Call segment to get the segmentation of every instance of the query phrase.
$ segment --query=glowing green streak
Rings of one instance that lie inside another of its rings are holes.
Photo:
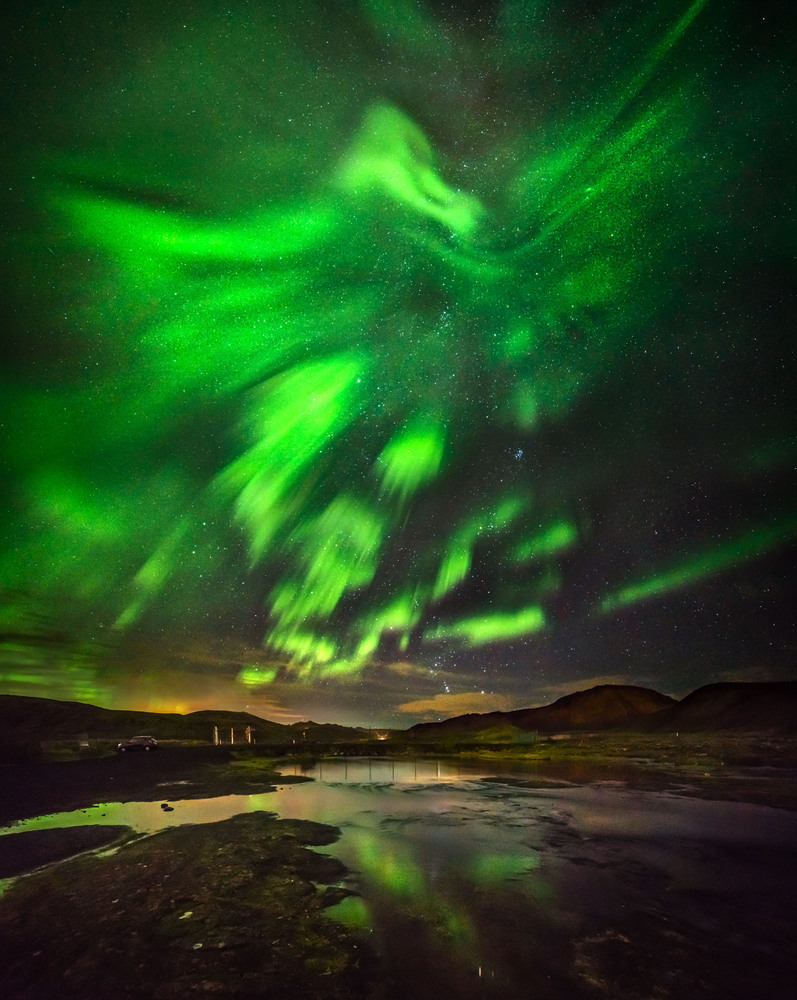
[[[524,562],[550,555],[563,550],[573,545],[578,539],[578,531],[574,524],[564,521],[560,521],[551,525],[540,534],[518,544],[509,554],[509,561],[519,563]]]
[[[444,452],[445,432],[441,426],[421,420],[413,423],[394,436],[379,456],[378,463],[381,473],[383,487],[388,494],[397,494],[402,504],[423,485],[433,480],[439,471]]]
[[[434,600],[438,600],[457,586],[467,575],[470,569],[472,557],[471,548],[472,543],[470,539],[457,538],[452,541],[441,565],[434,586],[432,594]]]
[[[278,672],[276,668],[269,668],[253,665],[242,668],[237,675],[237,682],[249,689],[255,689],[259,687],[270,685],[276,678]]]
[[[360,197],[364,195],[385,195],[437,221],[459,235],[467,235],[474,229],[483,210],[477,200],[469,195],[454,191],[445,184],[433,167],[433,149],[419,127],[396,107],[378,102],[367,113],[353,147],[339,168],[337,182],[342,189]]]
[[[635,97],[636,97],[651,77],[661,62],[681,37],[709,0],[694,0],[691,4],[665,37],[654,48],[649,57],[647,62],[630,83],[624,96],[623,108]]]
[[[53,207],[67,215],[72,221],[74,234],[81,236],[91,245],[104,246],[115,255],[132,263],[133,268],[162,273],[162,268],[189,259],[260,263],[305,254],[330,235],[337,223],[337,210],[328,204],[277,209],[253,215],[233,226],[199,223],[194,219],[184,219],[172,212],[154,210],[110,199],[99,199],[95,196],[72,193],[53,197]]]
[[[540,606],[533,606],[519,611],[481,615],[462,619],[453,623],[439,626],[424,633],[424,637],[433,640],[438,639],[455,638],[464,639],[474,646],[512,638],[537,632],[545,627],[545,614]]]
[[[348,678],[352,675],[356,675],[360,673],[364,665],[363,663],[353,658],[337,658],[330,662],[320,666],[318,672],[321,677],[326,678]],[[313,666],[311,660],[309,666]]]
[[[302,636],[302,642],[295,641],[299,631],[291,623],[295,616],[291,613],[286,622],[280,621],[269,634],[269,643],[292,655],[294,666],[303,665],[305,669],[318,669],[322,677],[339,677],[359,674],[378,649],[383,633],[401,633],[399,644],[401,649],[407,649],[411,630],[421,619],[427,595],[422,588],[416,587],[405,591],[389,604],[366,615],[356,622],[353,631],[355,646],[351,656],[341,655],[338,645],[319,636]],[[310,642],[311,638],[318,646],[318,656]]]
[[[342,431],[353,417],[357,376],[362,369],[362,362],[357,357],[344,355],[297,366],[289,372],[271,380],[255,393],[249,421],[249,435],[255,443],[216,478],[220,495],[234,496],[235,517],[247,530],[252,563],[260,560],[286,522],[300,511],[305,495],[300,483],[311,471],[322,447]]]
[[[285,634],[269,634],[269,645],[276,649],[289,655],[293,664],[307,663],[311,666],[328,663],[334,659],[337,653],[337,645],[321,636],[307,631],[291,631]]]
[[[369,627],[381,631],[401,631],[411,628],[420,618],[420,609],[423,605],[423,595],[416,590],[408,590],[397,596],[395,600],[382,609],[378,610],[367,620]]]
[[[136,621],[147,603],[163,586],[173,571],[179,557],[179,549],[189,529],[188,520],[182,520],[177,526],[152,554],[134,577],[132,588],[134,596],[114,623],[115,628],[124,628]]]
[[[359,664],[364,664],[368,659],[378,648],[381,631],[374,630],[364,636],[359,643],[356,649],[353,659],[354,663]]]
[[[777,524],[757,528],[740,537],[736,542],[721,549],[702,553],[681,564],[638,583],[625,586],[616,593],[606,596],[599,605],[599,612],[603,614],[677,590],[682,589],[734,566],[743,561],[754,558],[770,550],[788,538],[797,534],[797,517],[792,515],[781,519]]]
[[[456,530],[450,541],[436,578],[432,593],[432,600],[438,600],[451,591],[466,578],[471,566],[473,548],[478,538],[496,534],[508,528],[520,515],[528,502],[525,498],[504,497],[494,511],[484,510],[472,516],[466,523]]]
[[[340,494],[319,517],[299,526],[294,534],[299,555],[294,577],[278,585],[272,592],[271,611],[279,620],[278,633],[284,627],[315,617],[329,617],[346,591],[362,587],[372,580],[378,564],[378,555],[383,533],[383,519],[361,501]]]
[[[409,639],[409,632],[420,620],[427,596],[423,589],[417,587],[403,591],[389,604],[363,617],[359,623],[359,629],[365,635],[358,647],[353,663],[361,666],[370,655],[376,651],[382,634],[386,632],[402,632],[401,645],[405,649]]]

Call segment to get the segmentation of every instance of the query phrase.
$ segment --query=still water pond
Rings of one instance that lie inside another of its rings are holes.
[[[143,833],[182,823],[214,822],[245,811],[264,810],[339,826],[342,837],[325,851],[342,859],[352,873],[347,884],[357,893],[329,912],[368,938],[384,960],[389,975],[388,997],[529,997],[562,1000],[599,997],[792,998],[797,976],[797,923],[793,914],[797,875],[797,814],[767,807],[705,800],[635,787],[633,782],[534,769],[500,774],[494,765],[378,760],[325,761],[308,770],[288,767],[284,774],[306,774],[313,782],[282,786],[273,793],[199,800],[181,799],[179,786],[164,786],[164,799],[153,803],[116,803],[16,824],[13,831],[95,823],[127,825]]]

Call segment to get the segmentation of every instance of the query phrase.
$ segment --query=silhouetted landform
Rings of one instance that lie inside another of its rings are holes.
[[[215,726],[221,742],[230,743],[232,732],[236,743],[245,743],[247,726],[254,742],[259,743],[290,745],[303,742],[327,743],[341,740],[355,742],[373,738],[369,730],[305,722],[283,725],[243,712],[205,710],[186,714],[112,710],[87,704],[29,697],[0,695],[0,743],[78,739],[84,734],[93,740],[117,740],[140,734],[151,735],[160,740],[212,741]]]
[[[669,708],[644,723],[643,728],[648,732],[757,731],[777,730],[783,732],[797,732],[797,681],[757,683],[751,682],[717,683],[699,688]]]
[[[375,737],[373,731],[360,728],[353,728],[331,723],[317,723],[309,721],[294,723],[287,727],[290,732],[291,739],[295,739],[297,743],[301,742],[324,743],[349,742],[363,740],[371,740]]]
[[[577,731],[624,730],[650,732],[710,732],[714,731],[755,732],[768,731],[797,732],[797,682],[730,682],[705,685],[678,701],[649,689],[630,686],[604,685],[566,696],[550,705],[532,709],[456,717],[436,723],[419,724],[411,728],[408,734],[420,740],[457,739],[481,742],[523,742],[531,731],[542,733]]]
[[[450,736],[475,736],[481,742],[512,738],[522,741],[523,735],[532,732],[553,732],[630,727],[651,716],[678,704],[674,699],[647,688],[619,685],[601,685],[588,690],[567,695],[548,706],[504,712],[465,715],[434,723],[422,723],[412,727],[408,732],[416,739],[437,739]]]
[[[770,731],[797,732],[797,682],[745,683],[716,683],[699,688],[679,702],[651,689],[621,685],[603,685],[562,697],[550,705],[513,711],[463,715],[434,723],[420,723],[405,731],[390,731],[390,741],[379,745],[386,750],[402,739],[407,743],[452,742],[490,744],[531,742],[532,734],[576,731],[705,732],[717,731],[752,732]],[[0,745],[90,738],[95,741],[116,740],[139,734],[153,735],[156,739],[211,742],[215,726],[221,742],[243,744],[249,726],[253,743],[286,748],[308,744],[321,748],[325,745],[349,745],[352,752],[361,753],[353,746],[376,739],[372,730],[309,721],[283,725],[243,712],[205,710],[184,715],[112,710],[81,703],[8,695],[0,697]]]

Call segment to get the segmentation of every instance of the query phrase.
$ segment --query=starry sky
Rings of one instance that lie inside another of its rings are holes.
[[[0,691],[167,712],[232,707],[270,718],[398,728],[457,714],[534,706],[598,683],[636,683],[679,697],[706,682],[797,678],[795,315],[794,16],[790,3],[731,0],[513,0],[459,4],[413,0],[159,3],[11,3],[2,16],[3,71],[2,443]]]

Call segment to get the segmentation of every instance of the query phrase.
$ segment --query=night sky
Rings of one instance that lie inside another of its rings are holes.
[[[233,707],[287,723],[301,718],[391,728],[468,712],[534,706],[597,683],[638,683],[678,697],[709,681],[797,679],[795,309],[794,4],[724,0],[537,0],[460,4],[401,0],[254,3],[24,3],[3,13],[2,447],[0,692],[163,711]]]

